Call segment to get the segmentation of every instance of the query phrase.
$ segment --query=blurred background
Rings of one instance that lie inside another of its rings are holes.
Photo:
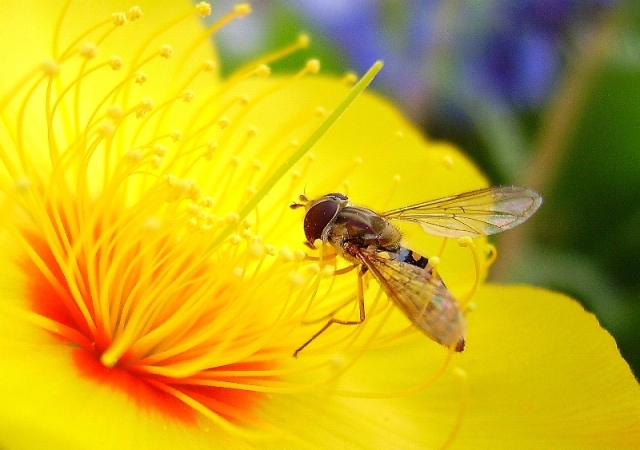
[[[542,192],[545,200],[540,212],[525,226],[498,237],[499,258],[491,273],[493,280],[528,283],[564,292],[579,300],[614,337],[637,377],[640,373],[640,3],[635,0],[276,0],[253,0],[253,13],[216,35],[226,74],[247,60],[294,42],[301,31],[312,37],[311,46],[271,66],[274,71],[296,71],[309,58],[320,58],[324,73],[365,72],[377,58],[386,64],[371,88],[388,97],[429,136],[452,141],[467,152],[495,184],[519,184]],[[233,1],[214,1],[218,16],[232,9]]]

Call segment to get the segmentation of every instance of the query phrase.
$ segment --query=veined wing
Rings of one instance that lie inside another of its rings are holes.
[[[462,351],[464,347],[465,321],[459,304],[438,276],[434,277],[430,264],[423,269],[409,263],[399,261],[393,253],[389,254],[368,248],[354,247],[350,249],[375,277],[387,295],[412,323],[433,340],[448,347],[456,346],[457,351]]]
[[[514,186],[498,186],[468,192],[452,196],[437,199],[389,211],[382,214],[385,218],[419,224],[426,233],[438,236],[458,238],[463,236],[476,237],[490,235],[510,229],[522,223],[532,216],[542,203],[542,197],[536,192],[526,188]]]

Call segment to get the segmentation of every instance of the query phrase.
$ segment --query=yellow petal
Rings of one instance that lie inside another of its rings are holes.
[[[301,419],[290,418],[307,438],[321,443],[320,431],[303,427],[303,409],[317,411],[318,423],[327,428],[326,434],[346,434],[356,448],[390,448],[389,443],[405,442],[399,448],[440,448],[450,440],[453,448],[584,449],[637,448],[640,437],[640,387],[617,349],[613,338],[578,303],[564,295],[526,286],[485,285],[476,294],[477,309],[468,315],[469,327],[466,351],[454,357],[446,374],[421,392],[394,399],[376,399],[374,393],[407,393],[406,386],[417,386],[427,381],[441,368],[447,353],[415,332],[416,339],[373,351],[363,356],[341,380],[338,387],[343,394],[353,396],[368,394],[375,399],[354,399],[335,397],[331,403],[324,399],[311,406],[299,400],[297,410],[292,400],[290,407]],[[331,417],[335,422],[330,422],[323,417]]]
[[[11,0],[3,3],[3,11],[2,18],[3,30],[0,34],[0,46],[3,50],[3,69],[0,73],[0,91],[10,87],[20,78],[48,59],[56,59],[71,42],[98,22],[104,22],[108,24],[97,33],[93,33],[70,48],[75,50],[83,43],[89,41],[95,43],[107,29],[117,28],[113,34],[99,45],[99,57],[105,59],[115,54],[126,58],[137,49],[131,42],[138,42],[153,31],[161,24],[167,24],[175,19],[177,10],[182,9],[185,13],[194,9],[193,3],[188,1],[168,2],[160,2],[149,0],[130,2],[122,0],[105,2],[96,2],[88,0],[80,0],[70,1],[68,10],[59,30],[59,44],[54,44],[52,40],[63,5],[58,2],[23,2]],[[168,41],[177,46],[176,51],[178,55],[194,39],[202,34],[203,26],[196,14],[189,14],[186,19],[178,23],[163,34],[163,39],[150,47],[157,48]],[[143,14],[134,25],[130,23],[120,26],[113,25],[113,13],[127,13],[133,5],[139,6]],[[200,62],[215,57],[210,45],[202,45],[197,48],[193,59]],[[163,74],[168,81],[171,74]],[[100,85],[97,77],[94,87]]]

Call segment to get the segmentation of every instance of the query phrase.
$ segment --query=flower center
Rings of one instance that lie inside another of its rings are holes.
[[[169,240],[169,236],[157,236],[157,230],[129,230],[131,238],[110,239],[109,245],[96,252],[78,252],[69,264],[61,263],[52,252],[52,245],[39,235],[24,233],[35,255],[21,262],[21,267],[28,276],[27,295],[33,311],[54,323],[56,338],[73,347],[72,356],[80,374],[124,392],[143,409],[154,409],[186,422],[195,422],[195,410],[185,405],[184,398],[200,404],[227,421],[251,421],[251,412],[263,394],[254,391],[229,387],[255,384],[259,378],[250,374],[275,368],[278,363],[258,351],[247,348],[247,343],[261,326],[243,317],[245,326],[256,328],[239,334],[228,324],[243,313],[230,306],[241,302],[244,293],[239,277],[232,274],[236,260],[193,266],[198,252],[185,252],[184,244]],[[91,238],[99,243],[114,228],[102,221],[103,230],[95,229]],[[72,238],[69,243],[73,249],[77,244]],[[270,323],[262,323],[263,332]],[[237,358],[241,354],[247,354],[247,358]],[[69,233],[69,225],[63,228]]]
[[[308,329],[297,330],[326,271],[301,271],[303,252],[290,252],[282,243],[282,213],[301,188],[301,179],[311,160],[297,162],[366,86],[374,74],[367,74],[335,109],[327,112],[323,106],[303,104],[301,109],[276,118],[263,104],[306,75],[318,72],[318,63],[312,60],[295,76],[268,81],[268,63],[308,44],[304,36],[293,45],[242,68],[226,81],[204,79],[217,69],[215,61],[188,62],[207,53],[201,51],[210,34],[232,18],[245,16],[249,9],[242,4],[191,42],[177,41],[177,66],[154,68],[173,56],[174,47],[156,42],[193,14],[181,15],[148,35],[125,40],[139,45],[122,48],[124,55],[100,57],[104,46],[130,22],[143,17],[139,8],[116,14],[76,37],[65,49],[61,30],[55,31],[53,58],[20,82],[0,104],[2,113],[18,117],[8,133],[14,155],[1,154],[14,189],[6,189],[15,213],[12,232],[21,249],[15,259],[25,277],[26,305],[19,304],[16,314],[43,329],[68,348],[71,359],[80,375],[121,392],[142,410],[155,411],[185,423],[197,424],[199,414],[225,427],[229,423],[261,424],[255,411],[265,393],[300,391],[283,378],[302,369],[289,367],[293,351],[308,337]],[[280,239],[281,251],[263,242],[262,235]],[[202,2],[193,11],[204,16],[210,9]],[[295,216],[289,213],[290,229],[300,228]],[[316,384],[328,383],[338,375],[332,374]],[[291,171],[293,183],[280,182]],[[310,365],[315,370],[331,362]]]

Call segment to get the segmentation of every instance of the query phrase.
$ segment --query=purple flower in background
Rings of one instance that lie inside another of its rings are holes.
[[[305,16],[313,27],[342,50],[358,72],[363,72],[375,59],[384,58],[386,66],[378,81],[380,87],[397,97],[410,109],[432,107],[427,103],[436,95],[456,91],[523,109],[539,106],[547,98],[575,36],[590,27],[598,12],[614,2],[599,0],[525,0],[521,1],[491,0],[478,5],[471,2],[445,2],[441,0],[410,0],[403,2],[376,0],[333,1],[311,0],[300,2],[290,0],[286,3]]]
[[[396,99],[418,121],[426,115],[442,114],[444,108],[465,109],[465,102],[487,101],[492,104],[524,110],[538,107],[547,99],[563,65],[580,36],[592,27],[599,12],[616,3],[612,0],[500,0],[450,2],[442,0],[407,0],[403,1],[379,0],[264,0],[254,3],[255,12],[247,21],[247,30],[268,28],[277,8],[290,10],[306,19],[312,36],[319,36],[333,44],[357,73],[364,73],[377,58],[385,60],[385,68],[375,81],[377,87]],[[243,40],[237,36],[220,34],[220,46],[227,52],[264,51],[264,39],[253,41],[241,27],[236,27],[233,32],[242,34]],[[258,48],[252,50],[235,48],[237,42],[250,43]],[[271,29],[276,34],[283,30]]]

